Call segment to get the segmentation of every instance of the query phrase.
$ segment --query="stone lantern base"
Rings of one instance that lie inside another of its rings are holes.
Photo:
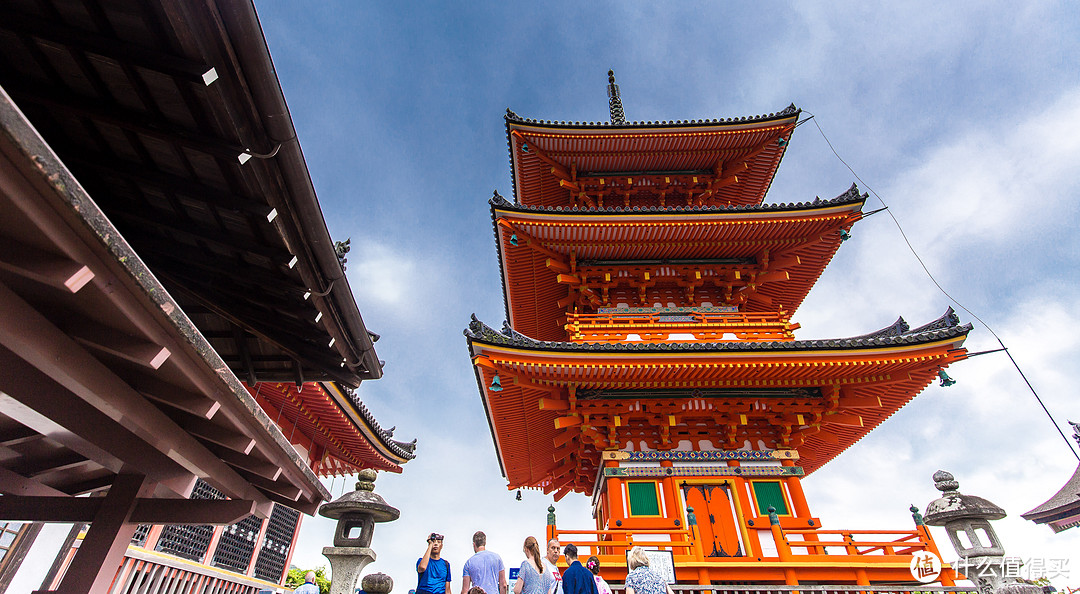
[[[323,547],[322,554],[330,560],[332,576],[330,588],[330,594],[353,594],[357,580],[362,570],[376,559],[376,554],[371,548],[363,547]]]

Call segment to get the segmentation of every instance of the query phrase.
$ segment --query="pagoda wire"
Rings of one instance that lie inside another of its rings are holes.
[[[987,329],[1000,345],[1001,349],[976,353],[976,355],[1003,350],[1022,379],[1067,445],[1071,453],[1080,461],[1080,454],[1073,448],[1072,444],[1052,415],[1031,383],[1002,340],[990,325],[946,291],[930,271],[924,261],[915,249],[898,220],[878,193],[870,187],[838,153],[812,113],[806,112],[810,116],[796,124],[799,125],[812,119],[819,132],[836,158],[845,166],[867,191],[874,195],[883,206],[899,231],[908,248],[937,289],[958,307],[971,316]]]

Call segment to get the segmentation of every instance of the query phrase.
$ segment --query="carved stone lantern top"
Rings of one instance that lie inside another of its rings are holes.
[[[319,514],[330,519],[339,520],[346,517],[355,518],[370,516],[374,523],[392,522],[400,517],[400,511],[387,503],[381,496],[373,492],[376,475],[376,471],[371,469],[365,469],[360,471],[356,485],[356,490],[344,494],[333,501],[322,505],[319,510]]]
[[[1006,517],[1006,512],[995,504],[983,498],[959,493],[959,484],[951,473],[940,470],[933,475],[936,488],[942,492],[942,496],[928,504],[924,516],[925,524],[933,526],[944,526],[950,522],[969,519],[996,520]]]

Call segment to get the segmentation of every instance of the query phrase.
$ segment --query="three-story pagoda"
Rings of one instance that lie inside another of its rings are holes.
[[[811,512],[799,482],[842,452],[916,396],[949,364],[967,356],[962,344],[969,330],[952,312],[913,330],[902,320],[864,336],[832,340],[795,340],[790,319],[860,217],[867,197],[854,186],[834,199],[792,204],[763,203],[801,112],[793,106],[774,114],[722,120],[626,123],[613,76],[609,73],[610,123],[571,123],[528,120],[508,110],[505,118],[511,159],[514,202],[497,195],[490,201],[508,322],[499,331],[473,318],[466,335],[489,425],[509,488],[535,488],[560,498],[573,491],[592,497],[596,530],[570,530],[557,527],[551,514],[546,535],[598,555],[609,579],[620,582],[625,573],[624,553],[632,544],[670,552],[679,583],[867,583],[913,581],[909,567],[913,553],[938,549],[918,519],[914,530],[826,530]],[[951,585],[951,570],[941,580]]]

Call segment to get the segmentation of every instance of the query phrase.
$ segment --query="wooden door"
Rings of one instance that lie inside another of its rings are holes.
[[[694,509],[701,543],[704,554],[711,557],[735,557],[744,556],[742,549],[730,488],[727,483],[713,484],[688,484],[684,482],[681,486],[686,507]]]

